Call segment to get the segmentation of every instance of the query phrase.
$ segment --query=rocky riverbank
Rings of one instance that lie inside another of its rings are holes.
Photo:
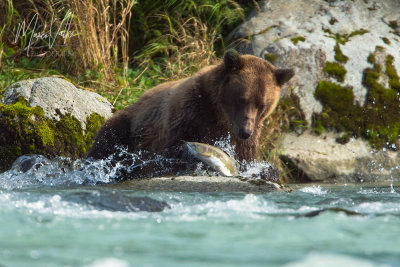
[[[296,118],[298,127],[294,127],[291,132],[283,133],[280,146],[280,157],[287,165],[291,175],[299,182],[378,182],[398,179],[400,122],[400,78],[397,72],[400,68],[400,3],[396,0],[370,1],[333,1],[313,0],[308,2],[291,0],[283,1],[259,1],[259,9],[254,10],[247,20],[230,35],[230,39],[239,44],[238,48],[243,52],[266,58],[278,67],[293,67],[297,75],[283,89],[283,95],[291,95],[301,118]],[[8,87],[2,94],[0,108],[0,141],[0,171],[7,169],[18,156],[25,154],[41,154],[51,158],[59,155],[75,158],[81,157],[92,144],[94,135],[104,121],[112,114],[113,106],[98,94],[78,89],[67,81],[57,78],[40,78],[42,79],[20,81]]]
[[[279,67],[284,66],[294,68],[296,75],[284,89],[283,94],[291,93],[302,116],[296,123],[300,126],[292,132],[283,134],[281,149],[281,156],[288,164],[300,181],[365,181],[386,180],[397,176],[398,157],[400,126],[400,80],[397,72],[400,68],[400,2],[396,0],[369,1],[325,1],[321,0],[301,1],[292,0],[282,1],[265,0],[259,3],[259,9],[254,10],[245,23],[238,27],[230,36],[236,42],[243,53],[250,53],[267,59]]]
[[[29,154],[41,154],[49,157],[60,156],[75,158],[82,157],[88,148],[92,145],[94,136],[102,124],[112,113],[113,107],[106,99],[95,93],[79,89],[67,81],[59,78],[46,77],[38,79],[20,81],[7,87],[1,96],[0,107],[0,158],[0,172],[10,168],[15,159],[22,155]]]

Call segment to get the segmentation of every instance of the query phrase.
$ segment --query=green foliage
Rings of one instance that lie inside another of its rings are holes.
[[[353,105],[354,97],[351,88],[347,88],[331,82],[327,81],[320,81],[317,88],[315,92],[315,97],[323,103],[327,105],[333,109],[331,110],[338,111],[343,111],[348,110],[349,106]]]
[[[350,141],[351,133],[350,134],[348,133],[344,133],[343,135],[337,138],[336,137],[336,142],[340,144],[345,144],[349,142]]]
[[[354,36],[361,35],[363,35],[369,32],[368,30],[361,28],[361,29],[353,31],[352,34],[351,32],[349,36],[348,34],[348,37],[349,39]]]
[[[301,132],[308,128],[307,122],[305,119],[304,113],[301,111],[300,104],[300,100],[298,96],[294,94],[290,94],[289,96],[282,97],[279,102],[279,106],[278,109],[282,111],[283,115],[280,117],[287,117],[289,122],[289,123],[288,127],[283,127],[282,131],[283,130],[285,131],[290,129],[290,131]]]
[[[385,44],[390,45],[391,43],[389,39],[385,37],[380,38],[382,39]]]
[[[132,19],[128,29],[127,43],[129,48],[130,64],[126,69],[122,63],[121,56],[121,50],[115,51],[117,63],[115,69],[103,71],[106,66],[99,63],[97,68],[91,68],[78,73],[75,68],[82,68],[82,64],[78,64],[81,58],[76,51],[87,51],[88,47],[80,47],[86,45],[72,38],[64,45],[59,45],[58,40],[52,49],[48,49],[48,40],[35,42],[32,47],[44,47],[34,52],[44,54],[42,58],[32,54],[27,55],[23,49],[32,33],[32,29],[28,30],[26,36],[20,39],[21,43],[11,47],[0,41],[0,45],[4,46],[2,68],[0,64],[0,94],[7,86],[20,80],[48,76],[60,76],[83,88],[93,89],[114,103],[117,110],[121,109],[134,102],[148,89],[164,81],[173,80],[189,76],[203,66],[212,63],[215,58],[214,52],[222,55],[225,47],[224,37],[243,21],[248,13],[257,5],[257,1],[232,0],[213,0],[199,1],[185,0],[181,1],[175,0],[162,1],[158,0],[141,0],[135,2],[131,12]],[[36,1],[30,1],[26,7],[37,12],[44,31],[49,28],[48,13],[54,14],[54,28],[67,20],[70,1],[59,1],[55,6],[51,0],[37,6]],[[10,9],[7,14],[11,20],[4,32],[12,36],[24,16],[20,16],[18,12],[25,14],[25,9],[17,10],[13,8],[12,1],[8,0]],[[114,77],[111,81],[103,73],[113,73]],[[76,31],[73,27],[77,23],[73,23],[71,30]],[[72,15],[73,20],[78,18]],[[0,27],[0,32],[5,29]],[[113,14],[121,12],[117,10]],[[120,18],[116,17],[117,23]]]
[[[321,81],[318,86],[315,93],[316,99],[320,100],[324,107],[322,113],[314,116],[313,128],[318,129],[326,129],[334,130],[341,132],[346,130],[356,135],[361,133],[360,127],[357,123],[362,117],[362,112],[360,107],[354,104],[354,96],[352,90],[350,89],[328,81]]]
[[[357,123],[361,116],[361,108],[355,105],[354,104],[354,96],[351,88],[343,87],[337,84],[327,81],[320,81],[320,82],[315,92],[315,97],[323,103],[324,108],[321,114],[317,116],[316,120],[325,128],[336,130],[340,132],[346,130],[346,129],[356,134],[360,134],[360,129]]]
[[[335,60],[342,63],[346,63],[348,61],[348,57],[342,53],[341,49],[340,48],[339,44],[336,44],[334,48],[335,54]]]
[[[276,59],[276,55],[268,53],[269,54],[265,54],[265,56],[264,56],[266,60],[271,61],[269,62],[274,63]]]
[[[86,122],[86,127],[84,139],[85,139],[85,145],[84,149],[85,151],[92,146],[95,138],[95,136],[98,131],[101,127],[105,120],[104,118],[96,113],[92,113],[91,115],[87,117]]]
[[[396,143],[397,137],[400,132],[400,103],[398,93],[394,90],[380,86],[378,87],[371,87],[367,96],[367,102],[365,106],[365,112],[366,137],[374,147],[381,148],[379,147],[390,146]]]
[[[343,87],[337,84],[326,81],[321,81],[318,86],[315,92],[315,97],[320,100],[323,106],[323,111],[319,114],[314,114],[313,121],[313,129],[315,133],[320,133],[327,129],[345,133],[336,140],[341,143],[347,142],[351,136],[362,137],[368,140],[371,145],[376,148],[388,147],[392,149],[400,133],[400,104],[399,93],[397,85],[399,79],[393,65],[394,58],[390,55],[386,57],[386,74],[388,75],[390,88],[387,88],[378,82],[382,73],[381,66],[377,63],[375,54],[370,54],[367,61],[375,66],[374,67],[365,69],[363,75],[363,84],[368,90],[365,104],[362,107],[354,103],[354,96],[351,88]]]
[[[322,122],[318,117],[314,117],[316,118],[313,118],[313,123],[311,128],[312,132],[318,135],[320,135],[324,133],[325,131],[325,127],[324,127]]]
[[[389,55],[387,55],[386,60],[386,73],[389,78],[389,84],[390,88],[394,89],[400,92],[400,81],[399,76],[398,76],[393,63],[394,59],[393,56]]]
[[[0,71],[0,96],[6,87],[18,81],[28,79],[33,79],[48,76],[62,76],[59,72],[53,69],[40,68],[41,63],[38,59],[34,59],[30,60],[28,58],[24,58],[18,62],[9,60],[4,60],[2,69]]]
[[[368,63],[375,64],[376,63],[376,59],[375,54],[371,53],[368,57],[367,59]]]
[[[385,87],[378,82],[380,75],[379,71],[375,68],[371,69],[372,68],[368,68],[364,70],[363,77],[363,85],[371,90],[383,90],[384,88]]]
[[[296,36],[298,37],[291,38],[292,43],[296,45],[297,45],[297,44],[299,41],[304,42],[306,40],[305,37],[301,36]]]
[[[369,32],[370,31],[360,28],[362,29],[356,30],[354,31],[349,34],[344,34],[334,33],[329,29],[324,29],[324,32],[327,33],[327,37],[329,37],[336,40],[336,43],[339,44],[343,45],[351,39],[349,38],[351,38],[358,35],[363,35]]]
[[[393,21],[389,21],[389,25],[392,29],[396,30],[398,28],[398,24],[396,20],[391,20]]]
[[[376,63],[376,58],[374,53],[371,53],[368,57],[367,59],[368,63],[372,64],[374,66],[374,70],[379,73],[381,71],[381,67],[380,65]]]
[[[341,65],[335,62],[326,62],[326,64],[323,70],[323,71],[336,79],[340,82],[344,82],[344,78],[347,72],[345,68]]]
[[[171,53],[170,48],[174,46],[178,40],[173,39],[173,35],[181,26],[185,22],[194,17],[207,26],[209,35],[214,34],[219,35],[230,32],[244,20],[244,11],[242,6],[249,8],[254,5],[248,3],[240,5],[233,1],[225,0],[207,0],[198,2],[191,0],[170,0],[166,1],[156,0],[144,0],[137,2],[132,11],[135,18],[132,22],[129,35],[131,38],[131,51],[140,57],[147,56],[154,58],[162,55],[167,56]],[[223,42],[219,43],[223,48]],[[206,39],[211,36],[205,36]]]

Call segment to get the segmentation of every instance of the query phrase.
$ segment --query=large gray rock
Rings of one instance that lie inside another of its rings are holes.
[[[353,139],[344,145],[338,144],[335,140],[339,135],[328,133],[318,137],[307,133],[300,135],[291,133],[283,135],[282,141],[282,147],[281,156],[291,165],[296,167],[297,171],[304,175],[303,180],[307,181],[342,182],[368,182],[399,181],[400,172],[398,166],[400,166],[400,158],[397,152],[383,150],[378,152],[372,149],[367,142],[360,139]]]
[[[375,67],[367,57],[374,53],[376,63],[381,67],[378,81],[384,88],[389,88],[388,76],[385,72],[387,55],[393,56],[395,69],[400,72],[400,1],[396,0],[365,1],[339,0],[311,0],[307,1],[289,0],[264,0],[259,3],[259,9],[254,10],[245,23],[232,32],[230,38],[240,44],[239,48],[245,53],[249,53],[272,60],[277,67],[293,67],[297,73],[283,89],[283,93],[289,89],[298,97],[300,108],[308,124],[312,125],[313,115],[322,113],[324,106],[314,96],[318,84],[323,80],[329,81],[344,87],[352,88],[355,104],[362,106],[368,104],[366,97],[368,90],[363,84],[364,70]],[[398,180],[399,174],[400,158],[396,152],[391,152],[385,149],[378,151],[373,150],[365,140],[355,139],[344,145],[336,143],[337,134],[327,133],[321,136],[313,135],[306,131],[303,135],[291,134],[284,134],[281,147],[281,156],[302,175],[304,180],[331,182],[337,181],[348,182],[366,181],[373,182],[393,179]],[[324,71],[327,62],[333,62],[342,66],[347,71],[343,81],[339,81]],[[343,54],[348,57],[347,61],[339,59],[337,46]],[[394,105],[387,109],[387,114],[397,114],[390,110]]]
[[[387,53],[395,57],[395,69],[400,70],[400,46],[399,27],[397,31],[392,27],[397,23],[400,27],[400,1],[396,0],[365,1],[337,0],[324,1],[320,0],[299,1],[295,0],[267,0],[259,2],[260,10],[254,10],[249,19],[231,34],[232,39],[237,40],[250,37],[251,41],[246,43],[242,48],[246,52],[262,57],[268,54],[276,55],[276,59],[273,63],[279,67],[291,67],[295,69],[296,75],[287,86],[294,87],[294,92],[299,98],[301,108],[305,115],[305,119],[310,123],[312,114],[322,112],[322,106],[314,97],[314,93],[319,81],[323,79],[338,82],[327,76],[323,71],[326,61],[335,62],[334,46],[336,45],[335,34],[348,37],[348,41],[339,45],[343,53],[350,59],[343,65],[347,71],[344,82],[338,84],[352,87],[356,102],[363,105],[367,91],[362,84],[363,70],[373,66],[366,61],[370,53],[375,52],[377,46],[381,46]],[[300,36],[304,37],[305,41],[298,41],[296,45],[291,39]],[[363,29],[369,31],[361,35],[359,31]],[[390,43],[385,42],[383,38],[387,38]]]
[[[82,90],[77,88],[71,83],[63,79],[50,77],[46,77],[44,78],[24,80],[13,84],[6,88],[6,89],[1,100],[2,103],[7,104],[11,103],[21,96],[28,101],[29,106],[40,106],[44,111],[45,117],[58,121],[63,115],[70,114],[80,121],[83,129],[86,129],[86,118],[93,113],[96,113],[107,119],[112,115],[113,107],[105,98],[93,92]]]

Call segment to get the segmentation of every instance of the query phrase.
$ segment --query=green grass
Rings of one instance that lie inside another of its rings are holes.
[[[100,64],[93,64],[98,67],[80,70],[83,65],[76,48],[73,37],[65,46],[60,46],[57,42],[52,49],[48,49],[46,41],[35,43],[35,46],[43,46],[42,53],[46,55],[40,58],[32,55],[27,56],[22,50],[33,31],[31,29],[18,44],[11,47],[8,41],[0,41],[0,50],[3,49],[0,68],[0,93],[9,85],[20,80],[50,76],[61,77],[70,81],[78,87],[95,91],[106,97],[119,110],[134,102],[147,90],[164,81],[175,80],[192,75],[201,67],[209,64],[224,52],[226,44],[224,37],[245,19],[246,15],[255,7],[257,1],[206,0],[199,2],[188,0],[171,0],[165,1],[155,0],[136,1],[132,9],[132,19],[128,29],[128,46],[130,59],[128,68],[124,68],[122,60],[116,63],[114,69],[104,72]],[[56,26],[63,19],[70,0],[58,2],[54,5],[53,0],[49,0],[47,4],[39,5],[37,1],[32,1],[26,4],[38,12],[40,19],[45,20],[46,12],[54,11],[56,15],[54,19]],[[10,34],[15,31],[22,18],[20,13],[26,11],[14,9],[11,1],[7,1],[10,9],[8,13],[9,21],[6,28],[1,28],[0,32],[5,35]],[[103,73],[112,73],[113,77],[110,81]],[[110,16],[117,13],[109,12]]]

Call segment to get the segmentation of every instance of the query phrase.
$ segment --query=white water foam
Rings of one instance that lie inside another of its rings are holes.
[[[117,181],[123,172],[129,174],[135,171],[140,174],[142,169],[148,165],[155,163],[160,170],[154,170],[153,176],[157,176],[161,172],[169,169],[164,165],[174,160],[153,153],[150,160],[145,160],[142,152],[134,153],[129,153],[125,148],[117,148],[117,153],[105,159],[97,160],[73,160],[63,157],[58,157],[50,160],[41,155],[31,155],[23,156],[17,159],[10,170],[0,174],[0,188],[5,189],[17,189],[39,185],[49,186],[88,185],[95,185],[101,183],[111,183]],[[25,164],[31,167],[24,167]]]
[[[105,258],[103,259],[99,259],[92,263],[93,264],[86,265],[86,267],[128,267],[130,266],[128,262],[126,261],[115,258]]]
[[[328,193],[328,190],[324,190],[321,186],[317,185],[319,186],[312,185],[314,186],[309,187],[305,187],[299,190],[300,191],[306,193],[310,193],[316,195],[324,195]]]
[[[301,260],[284,265],[286,267],[322,267],[320,266],[329,267],[345,266],[350,267],[384,267],[389,266],[384,264],[378,264],[368,260],[346,255],[338,254],[324,253],[312,252],[302,259]]]
[[[391,214],[400,215],[400,207],[398,203],[390,202],[382,202],[376,201],[378,202],[368,202],[362,203],[352,208],[354,211],[367,214]]]
[[[53,160],[48,160],[41,156],[40,161],[31,168],[25,172],[21,170],[18,166],[15,166],[9,170],[1,174],[0,175],[0,188],[7,189],[15,189],[38,185],[52,186],[65,185],[95,184],[99,182],[106,183],[111,182],[119,166],[112,167],[104,160],[89,162],[79,160],[73,161],[67,158],[57,158]]]
[[[205,220],[209,218],[228,218],[235,214],[239,217],[244,218],[251,218],[253,219],[260,218],[260,214],[276,213],[280,210],[275,203],[266,200],[259,196],[256,196],[252,194],[248,194],[242,199],[236,199],[225,201],[211,201],[204,203],[193,205],[185,205],[181,203],[171,205],[171,210],[166,210],[165,213],[169,215],[167,220],[192,221]]]
[[[259,220],[264,220],[266,216],[275,215],[289,216],[305,214],[311,211],[317,210],[317,208],[308,206],[302,206],[298,208],[279,207],[275,202],[268,200],[261,196],[249,194],[239,199],[231,199],[226,201],[210,199],[208,202],[200,199],[192,202],[179,198],[179,193],[171,193],[173,197],[168,197],[176,201],[167,201],[171,208],[157,213],[151,213],[143,211],[135,212],[131,212],[100,210],[85,203],[73,202],[64,199],[63,193],[57,194],[32,194],[25,192],[0,192],[0,209],[3,213],[15,210],[23,214],[29,214],[43,218],[55,216],[63,218],[111,219],[125,219],[134,220],[152,218],[157,221],[203,221],[211,219],[230,219],[233,215],[238,221]]]
[[[231,144],[231,137],[229,133],[228,136],[220,139],[214,143],[214,145],[229,155],[233,160],[237,162],[237,167],[239,171],[238,175],[242,177],[251,178],[260,178],[260,175],[265,174],[269,177],[273,177],[273,175],[267,175],[275,167],[271,163],[264,161],[260,161],[254,160],[249,162],[245,161],[241,162],[237,160],[235,152],[235,146]]]
[[[124,148],[116,147],[117,153],[105,159],[93,161],[89,160],[73,160],[64,157],[60,157],[50,160],[41,155],[33,155],[23,156],[17,159],[10,170],[0,174],[0,188],[5,189],[18,189],[33,186],[41,185],[48,186],[89,185],[95,185],[99,183],[111,183],[116,181],[120,178],[122,173],[133,174],[140,174],[143,169],[150,164],[154,165],[152,172],[148,177],[160,176],[164,176],[169,169],[177,159],[167,158],[161,155],[155,154],[144,153],[140,151],[136,153],[130,153]],[[269,171],[272,165],[265,161],[261,162],[253,161],[251,162],[242,162],[239,174],[242,177],[255,178]],[[234,159],[235,158],[234,147],[230,143],[230,135],[215,142],[215,145],[224,151]],[[197,175],[220,175],[216,172],[209,172],[209,168],[202,164],[198,164],[196,169],[192,170],[190,174]],[[24,169],[23,164],[32,165],[29,169]]]
[[[244,163],[244,170],[239,173],[241,177],[242,176],[244,177],[251,178],[258,177],[262,172],[270,170],[272,168],[274,168],[271,164],[265,161],[261,161],[261,162],[254,160],[255,161],[245,162]]]
[[[211,218],[218,219],[227,219],[235,217],[237,221],[262,220],[269,216],[292,216],[304,214],[312,211],[319,210],[316,207],[304,206],[297,208],[280,207],[273,201],[265,199],[264,197],[252,194],[247,194],[241,199],[233,199],[226,201],[210,201],[203,203],[191,205],[180,202],[176,204],[170,202],[171,209],[163,211],[163,214],[156,214],[154,215],[169,221],[203,221]]]
[[[228,137],[223,137],[218,140],[214,143],[214,145],[229,155],[232,159],[236,159],[235,148],[236,147],[231,144],[231,136],[229,132],[227,136]]]
[[[85,203],[77,203],[63,200],[62,196],[57,194],[55,195],[43,194],[36,196],[32,196],[31,194],[19,192],[7,193],[0,191],[0,210],[3,212],[17,210],[23,214],[27,214],[38,215],[38,218],[43,218],[55,216],[69,218],[76,218],[99,219],[109,218],[110,219],[122,218],[135,219],[146,218],[149,216],[147,212],[125,212],[119,211],[99,210]]]

